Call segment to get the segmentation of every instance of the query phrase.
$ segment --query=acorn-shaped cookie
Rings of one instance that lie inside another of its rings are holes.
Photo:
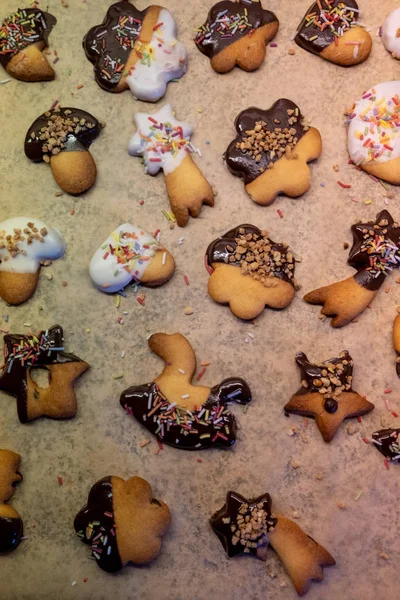
[[[25,155],[34,162],[44,162],[49,163],[55,180],[62,190],[68,193],[76,195],[85,192],[95,183],[97,171],[95,162],[89,150],[90,145],[100,133],[101,127],[97,119],[87,112],[80,109],[64,107],[47,111],[35,120],[30,127],[25,138]]]
[[[19,472],[21,457],[16,453],[8,450],[0,449],[0,553],[7,553],[16,549],[20,542],[23,535],[23,523],[17,512],[10,506],[5,503],[13,494],[16,484],[22,480],[22,476]]]

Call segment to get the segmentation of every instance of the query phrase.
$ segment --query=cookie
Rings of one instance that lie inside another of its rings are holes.
[[[129,562],[139,565],[147,564],[157,557],[161,549],[162,538],[168,530],[171,522],[170,511],[165,503],[154,498],[150,484],[145,480],[139,477],[133,477],[126,481],[117,476],[107,476],[100,480],[91,488],[88,498],[88,502],[75,518],[74,523],[74,528],[81,541],[90,547],[91,555],[96,561],[99,567],[105,571],[111,573],[117,572]]]
[[[322,436],[325,442],[331,442],[344,419],[361,416],[373,410],[374,405],[352,389],[353,371],[353,361],[348,351],[342,351],[340,356],[320,363],[311,363],[303,352],[296,354],[296,361],[301,370],[301,387],[291,398],[284,408],[285,413],[300,415],[314,418]]]
[[[398,314],[395,319],[394,321],[393,332],[393,345],[397,355],[396,364],[396,371],[399,378],[400,376],[400,314]]]
[[[377,214],[376,222],[370,221],[353,225],[351,229],[353,236],[353,244],[349,256],[348,263],[357,270],[356,274],[349,278],[327,286],[319,288],[305,295],[304,300],[312,304],[322,305],[321,314],[332,318],[331,325],[335,327],[342,327],[354,319],[366,309],[370,304],[392,270],[400,266],[399,246],[400,242],[400,228],[388,211],[384,210]]]
[[[35,291],[38,283],[41,265],[41,261],[59,259],[65,252],[65,242],[59,230],[48,226],[41,221],[28,217],[16,217],[0,222],[0,297],[9,304],[16,305],[23,303],[31,297]]]
[[[175,118],[170,105],[165,105],[154,114],[136,113],[135,120],[137,130],[131,139],[129,146],[129,154],[136,157],[143,157],[145,169],[145,173],[154,176],[161,170],[163,170],[172,211],[176,218],[178,225],[182,227],[186,225],[190,216],[195,217],[200,215],[202,204],[214,206],[214,194],[211,187],[191,157],[191,153],[200,151],[195,149],[190,140],[193,130],[189,124],[179,121]]]
[[[183,76],[187,70],[187,53],[184,45],[177,40],[177,26],[173,16],[168,10],[160,6],[152,5],[141,12],[127,0],[122,0],[110,6],[102,24],[91,28],[83,40],[83,46],[87,57],[94,66],[95,79],[99,86],[107,91],[117,93],[130,89],[135,98],[149,102],[156,102],[166,94],[168,82]]]
[[[164,360],[165,366],[161,374],[150,383],[138,386],[133,386],[124,391],[120,398],[120,403],[127,413],[134,417],[162,442],[168,445],[187,450],[198,450],[215,446],[228,447],[235,443],[237,427],[235,416],[228,410],[228,404],[234,401],[240,404],[248,404],[251,400],[251,392],[246,382],[239,378],[230,378],[211,388],[203,386],[195,386],[191,384],[196,368],[196,360],[194,352],[188,340],[182,335],[178,333],[172,335],[158,333],[152,335],[148,341],[150,349]]]
[[[24,148],[26,156],[35,163],[43,161],[50,164],[53,176],[57,184],[66,192],[75,195],[85,192],[95,183],[97,171],[95,162],[88,149],[92,143],[99,135],[101,128],[99,121],[89,113],[80,109],[64,107],[47,111],[35,120],[30,127],[26,135]]]
[[[300,24],[294,39],[298,46],[331,62],[341,66],[351,66],[361,63],[367,59],[372,49],[372,38],[363,26],[359,24],[359,9],[356,0],[318,0],[313,3]]]
[[[220,540],[228,556],[232,557],[242,554],[251,554],[264,561],[267,559],[267,548],[269,543],[274,549],[285,566],[297,592],[301,597],[308,591],[312,581],[320,581],[324,580],[323,567],[337,564],[334,559],[327,551],[308,535],[295,523],[285,517],[272,514],[272,500],[268,493],[253,499],[248,499],[237,493],[230,491],[227,495],[225,505],[211,517],[210,522],[212,528]]]
[[[279,27],[279,21],[274,13],[264,8],[259,0],[240,0],[236,2],[228,0],[223,0],[212,7],[204,24],[198,28],[196,36],[194,40],[199,50],[209,58],[213,69],[219,73],[227,73],[237,66],[246,71],[253,71],[259,68],[264,60],[266,52],[266,46],[275,36]]]
[[[260,315],[266,306],[276,309],[282,309],[286,307],[292,302],[295,292],[295,282],[294,278],[295,264],[294,255],[286,244],[273,242],[266,231],[262,231],[253,225],[245,224],[230,230],[221,237],[216,239],[208,246],[205,257],[205,263],[210,276],[208,283],[208,292],[211,298],[220,304],[227,304],[234,315],[242,319],[249,320],[253,319]]]
[[[392,57],[396,59],[400,59],[400,8],[395,8],[386,18],[382,26],[381,31],[381,35],[382,41],[387,51],[391,53]]]
[[[77,403],[72,384],[90,367],[87,363],[73,354],[65,352],[63,346],[64,339],[62,326],[55,325],[49,329],[40,331],[37,335],[30,335],[8,334],[4,336],[4,365],[0,373],[0,390],[15,397],[17,401],[17,409],[20,422],[25,423],[41,416],[57,419],[73,418],[77,411]],[[41,388],[31,376],[32,368],[39,368],[47,372],[49,377],[49,387]]]
[[[17,512],[11,507],[4,503],[13,495],[16,484],[22,480],[22,476],[19,472],[19,468],[21,459],[20,455],[8,450],[0,449],[0,553],[7,553],[16,549],[22,539],[23,533],[23,523]]]
[[[397,464],[397,462],[400,458],[400,429],[387,428],[377,431],[372,434],[372,442],[380,453],[390,462],[393,462]]]
[[[378,84],[363,94],[362,98],[355,104],[348,116],[348,152],[353,163],[369,174],[396,185],[400,185],[400,135],[399,131],[400,121],[400,81],[391,81]]]
[[[279,99],[267,110],[251,107],[241,112],[236,118],[235,125],[238,136],[230,144],[225,154],[226,164],[232,174],[244,179],[245,189],[254,202],[265,206],[271,204],[280,193],[291,197],[299,197],[309,189],[311,182],[311,174],[307,163],[319,157],[322,150],[322,143],[320,133],[316,128],[303,125],[299,107],[293,102],[287,99]]]
[[[48,46],[48,37],[57,21],[53,15],[38,8],[21,9],[4,19],[0,28],[0,63],[8,74],[21,81],[30,82],[54,80],[55,72],[42,51]]]

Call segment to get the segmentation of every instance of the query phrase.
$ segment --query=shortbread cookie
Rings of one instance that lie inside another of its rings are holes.
[[[194,41],[201,52],[210,58],[212,68],[219,73],[225,73],[231,71],[236,65],[246,71],[253,71],[260,67],[265,58],[266,46],[275,36],[279,27],[279,22],[275,14],[269,10],[265,10],[259,0],[240,0],[236,2],[228,0],[223,0],[212,7],[204,24],[199,27]]]
[[[268,236],[268,232],[262,231],[253,225],[243,224],[229,231],[209,245],[206,252],[205,261],[207,269],[211,276],[208,282],[208,292],[212,299],[221,304],[228,304],[233,314],[242,319],[253,319],[260,315],[266,306],[276,309],[283,309],[291,303],[295,293],[294,281],[295,261],[293,253],[286,244],[273,242]]]
[[[392,81],[378,84],[363,94],[362,98],[355,104],[349,114],[348,125],[348,149],[351,160],[367,173],[396,185],[400,185],[400,81]]]
[[[311,363],[303,352],[296,354],[296,361],[301,370],[301,386],[284,408],[284,412],[314,418],[322,436],[325,442],[331,442],[344,419],[361,416],[373,410],[374,405],[352,389],[353,371],[353,361],[348,351],[342,351],[339,357],[319,363]]]
[[[228,378],[212,388],[201,386],[193,386],[191,382],[196,368],[196,360],[194,352],[188,340],[182,335],[178,333],[172,335],[158,333],[152,335],[148,342],[150,349],[164,360],[165,366],[161,374],[150,383],[138,386],[133,386],[124,391],[120,398],[120,403],[127,413],[134,417],[162,442],[175,447],[187,450],[196,450],[216,446],[229,447],[235,442],[237,426],[235,417],[226,407],[233,401],[244,404],[251,402],[251,392],[246,382],[239,378]]]
[[[400,429],[395,429],[390,428],[377,431],[372,434],[372,441],[375,446],[379,452],[384,455],[387,460],[392,462],[397,463],[400,458]]]
[[[359,9],[356,0],[318,0],[313,3],[300,24],[295,37],[295,41],[298,46],[331,62],[343,66],[350,66],[358,64],[366,60],[371,52],[372,44],[372,38],[363,26],[359,26]]]
[[[8,74],[21,81],[32,82],[54,80],[55,72],[42,51],[48,44],[48,37],[57,20],[54,16],[38,8],[20,9],[5,19],[0,28],[0,63],[6,70]]]
[[[137,226],[126,223],[114,230],[94,254],[89,267],[91,279],[98,289],[107,293],[111,293],[121,290],[131,282],[135,282],[150,287],[155,287],[161,285],[170,279],[174,273],[175,263],[172,256],[153,236]]]
[[[96,82],[106,91],[118,93],[129,88],[136,99],[155,103],[166,94],[168,82],[183,76],[187,69],[187,53],[184,45],[177,40],[177,25],[171,13],[163,7],[152,5],[141,12],[127,0],[122,0],[111,5],[102,24],[91,28],[82,41],[87,58],[93,63]]]
[[[168,530],[171,522],[170,511],[165,503],[152,497],[152,489],[147,481],[139,477],[133,477],[126,481],[117,476],[107,476],[100,480],[91,488],[86,506],[75,516],[74,527],[79,538],[90,547],[91,555],[96,561],[99,567],[110,573],[118,571],[129,562],[139,565],[149,563],[157,557],[161,549],[162,538]]]
[[[0,222],[0,297],[9,304],[16,305],[23,303],[31,297],[35,291],[38,283],[41,265],[40,261],[59,259],[65,252],[65,242],[59,230],[48,226],[41,221],[28,217],[16,217]]]
[[[11,451],[0,449],[0,554],[15,550],[19,544],[23,535],[23,523],[17,512],[11,507],[4,503],[13,495],[16,484],[22,480],[22,476],[19,471],[21,456]]]
[[[196,217],[200,215],[202,204],[214,206],[214,194],[210,185],[192,159],[190,154],[196,150],[190,140],[193,130],[189,124],[179,121],[175,118],[170,105],[165,105],[154,114],[136,113],[135,120],[137,130],[131,139],[129,146],[129,154],[136,157],[143,157],[146,173],[154,176],[162,169],[164,173],[166,185],[172,210],[179,226],[186,226],[189,216]]]
[[[397,355],[396,364],[396,371],[399,378],[400,376],[400,314],[398,314],[395,319],[394,321],[393,334],[393,345]]]
[[[370,305],[386,278],[392,270],[400,266],[400,228],[388,211],[384,210],[377,215],[376,220],[358,224],[352,225],[353,243],[349,256],[348,263],[357,270],[356,274],[347,279],[315,290],[305,295],[304,300],[312,304],[322,305],[321,314],[332,317],[331,326],[336,327],[341,327],[352,321]]]
[[[292,197],[302,196],[309,188],[311,183],[311,174],[307,163],[319,157],[322,150],[322,143],[320,133],[316,128],[303,125],[299,107],[292,101],[285,99],[279,99],[267,110],[251,107],[241,112],[236,118],[235,125],[238,136],[230,144],[225,154],[226,164],[233,175],[243,178],[246,191],[256,204],[269,205],[274,201],[279,193]]]
[[[63,346],[63,329],[58,324],[49,329],[41,331],[36,335],[28,335],[8,334],[4,336],[4,349],[5,363],[0,374],[0,390],[16,397],[19,420],[22,424],[42,416],[57,419],[73,418],[77,411],[77,403],[73,385],[78,378],[89,368],[88,364],[73,354],[65,352]],[[49,373],[49,387],[41,388],[31,376],[32,368],[40,368]]]
[[[382,41],[387,51],[391,53],[392,57],[396,59],[400,59],[400,8],[395,8],[386,18],[383,24],[381,29],[381,33]]]
[[[87,112],[80,109],[65,107],[47,111],[35,120],[30,127],[25,138],[25,154],[32,161],[49,163],[56,183],[66,192],[75,195],[85,192],[95,183],[97,172],[95,161],[88,149],[100,133],[101,127],[97,119]]]
[[[253,499],[248,499],[235,492],[228,492],[225,505],[211,517],[210,522],[212,528],[220,540],[228,556],[232,557],[242,554],[252,554],[263,561],[267,560],[267,548],[269,543],[274,549],[285,566],[298,594],[302,597],[308,590],[313,581],[322,581],[324,577],[323,567],[335,565],[335,560],[327,551],[308,535],[295,523],[285,517],[272,514],[272,500],[268,493]]]

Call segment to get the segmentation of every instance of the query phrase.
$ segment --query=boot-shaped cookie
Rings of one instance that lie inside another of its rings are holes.
[[[62,419],[75,417],[77,410],[77,403],[73,385],[78,378],[89,368],[88,364],[73,354],[64,352],[63,343],[63,330],[58,324],[45,331],[41,331],[36,335],[23,335],[9,334],[4,336],[5,350],[5,363],[0,376],[0,390],[16,397],[18,414],[21,423],[25,423],[41,416],[45,416],[55,419]],[[48,372],[49,380],[49,386],[45,388],[40,387],[31,377],[31,368],[40,368]]]
[[[101,128],[100,123],[89,113],[80,109],[68,108],[56,108],[43,114],[34,121],[27,132],[25,140],[25,154],[31,161],[38,162],[44,161],[50,165],[54,178],[61,189],[68,193],[75,195],[85,192],[95,183],[97,173],[96,164],[89,150],[90,145],[99,135]]]
[[[267,110],[251,107],[241,112],[236,118],[235,125],[238,136],[230,144],[225,154],[226,164],[232,174],[244,179],[245,189],[255,203],[266,206],[272,203],[280,193],[291,197],[302,196],[311,186],[311,173],[307,163],[319,157],[322,150],[322,143],[320,133],[316,128],[303,125],[299,107],[292,101],[285,99],[279,99]]]
[[[263,8],[261,1],[255,2],[223,0],[214,5],[209,12],[206,22],[199,27],[194,41],[201,52],[210,58],[212,68],[219,73],[225,73],[231,71],[236,65],[246,71],[253,71],[260,67],[266,55],[266,46],[275,36],[279,27],[279,21],[274,13]]]
[[[5,19],[0,28],[0,63],[6,70],[8,74],[22,81],[31,82],[53,80],[56,74],[42,51],[48,44],[48,38],[51,31],[57,21],[54,16],[38,8],[20,9]]]
[[[355,275],[347,279],[315,290],[305,295],[304,300],[312,304],[322,305],[321,314],[332,317],[331,326],[336,327],[342,327],[357,317],[373,300],[386,278],[392,270],[400,266],[400,255],[399,251],[400,235],[400,228],[388,211],[384,210],[377,215],[375,222],[371,221],[363,224],[352,225],[353,245],[349,255],[348,263],[358,271]]]
[[[23,303],[31,297],[35,291],[38,283],[41,265],[39,261],[54,260],[61,257],[64,253],[65,247],[65,242],[59,230],[48,226],[41,221],[28,217],[15,217],[0,223],[0,297],[9,304],[16,305]]]
[[[150,383],[139,386],[132,386],[122,393],[120,403],[129,415],[133,416],[161,441],[174,447],[189,450],[203,449],[212,446],[230,447],[236,440],[236,419],[227,409],[227,405],[233,401],[246,405],[251,399],[251,392],[246,382],[239,378],[225,379],[222,383],[211,388],[203,386],[193,386],[191,382],[196,369],[196,360],[194,352],[188,340],[182,335],[178,333],[172,335],[158,333],[152,335],[148,342],[150,349],[164,360],[165,366],[161,374]]]
[[[22,476],[19,471],[21,456],[11,451],[0,449],[0,554],[15,550],[19,544],[23,535],[23,523],[17,512],[11,507],[5,504],[8,499],[13,495],[16,484],[22,480]]]
[[[321,546],[309,536],[295,523],[285,517],[272,514],[272,501],[269,494],[265,494],[254,499],[248,499],[235,492],[228,492],[225,505],[211,517],[210,522],[212,528],[220,540],[228,556],[232,557],[242,554],[251,554],[264,561],[266,560],[268,543],[272,546],[285,566],[298,594],[302,597],[308,590],[312,581],[323,581],[323,567],[336,564],[334,558]]]
[[[156,102],[166,94],[168,81],[182,77],[187,69],[187,53],[185,47],[176,39],[177,25],[171,13],[163,7],[153,5],[141,11],[127,1],[122,0],[110,6],[102,24],[91,28],[83,40],[83,44],[87,58],[93,63],[96,83],[106,91],[118,93],[130,88],[135,98],[149,102]]]
[[[168,530],[171,519],[169,509],[165,503],[153,498],[152,489],[147,481],[138,477],[133,477],[126,481],[116,476],[107,476],[100,480],[91,488],[87,504],[77,515],[74,521],[74,527],[78,536],[82,542],[90,546],[91,552],[97,563],[103,570],[112,573],[118,571],[129,562],[139,565],[149,563],[157,557],[161,549],[162,538]]]
[[[190,140],[193,130],[189,124],[177,120],[173,115],[171,105],[166,105],[153,114],[137,113],[134,118],[138,130],[131,139],[128,152],[131,156],[143,156],[146,174],[155,175],[162,169],[164,174],[172,211],[175,216],[179,226],[185,226],[189,219],[189,215],[193,217],[199,216],[203,204],[214,206],[214,194],[210,185],[192,159],[191,154],[195,149]]]

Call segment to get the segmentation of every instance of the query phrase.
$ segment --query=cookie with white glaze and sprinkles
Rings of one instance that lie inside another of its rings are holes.
[[[263,8],[261,0],[240,0],[236,2],[229,0],[223,0],[212,7],[204,24],[199,27],[196,31],[195,43],[199,50],[209,58],[213,69],[219,73],[225,73],[230,71],[236,66],[246,71],[253,71],[259,68],[264,60],[266,53],[266,46],[275,36],[279,27],[279,21],[274,13]]]
[[[372,45],[372,39],[359,19],[360,11],[356,0],[317,0],[310,7],[300,24],[294,39],[297,45],[309,52],[317,55],[331,62],[341,66],[351,66],[361,63],[367,59],[371,51]]]
[[[400,8],[395,8],[386,18],[381,28],[381,35],[382,41],[387,51],[391,53],[392,57],[399,60],[400,58]]]
[[[74,526],[77,535],[83,543],[89,546],[91,554],[100,568],[109,573],[114,573],[120,570],[129,562],[139,566],[149,563],[157,557],[161,549],[162,538],[169,529],[171,518],[169,509],[165,503],[154,498],[150,484],[145,480],[139,477],[133,477],[126,481],[116,476],[106,476],[91,487],[87,503],[75,517]]]
[[[57,22],[56,18],[51,14],[40,9],[31,7],[19,10],[4,19],[0,27],[0,63],[10,75],[21,81],[32,82],[54,80],[55,72],[42,51],[47,47],[49,35]]]
[[[22,539],[23,533],[23,524],[22,520],[16,511],[6,503],[14,493],[16,485],[22,480],[22,476],[19,470],[21,459],[20,455],[14,452],[0,448],[0,554],[4,553],[8,553],[16,549]]]

